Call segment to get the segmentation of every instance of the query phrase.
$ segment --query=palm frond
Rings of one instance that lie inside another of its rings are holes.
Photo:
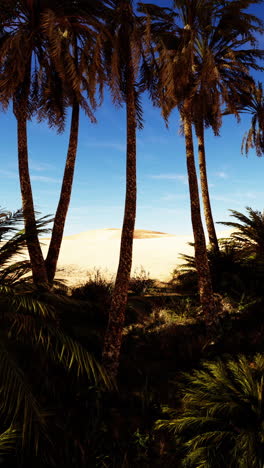
[[[185,373],[179,386],[182,397],[182,405],[175,409],[164,408],[167,419],[156,421],[156,429],[165,431],[172,435],[182,447],[184,456],[183,465],[190,467],[218,467],[225,466],[243,468],[247,466],[261,467],[264,460],[263,425],[263,374],[264,358],[263,354],[258,354],[249,359],[242,355],[238,356],[237,359],[227,358],[223,360],[204,362],[201,368],[190,373]]]
[[[14,451],[16,443],[20,437],[20,433],[18,429],[14,426],[11,425],[7,430],[0,434],[0,452],[1,454],[5,454]]]
[[[28,381],[24,372],[18,362],[15,351],[6,340],[1,332],[0,349],[0,374],[1,378],[0,393],[1,398],[0,409],[1,413],[5,418],[7,423],[15,424],[20,420],[22,425],[21,433],[23,444],[33,439],[35,447],[37,450],[39,437],[41,432],[45,432],[45,419],[47,415],[41,408]]]

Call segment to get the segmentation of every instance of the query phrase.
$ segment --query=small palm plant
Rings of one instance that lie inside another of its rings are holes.
[[[33,285],[28,281],[23,280],[23,275],[31,270],[29,261],[19,261],[12,263],[13,257],[22,253],[26,245],[25,232],[17,228],[23,220],[22,210],[13,213],[0,211],[0,354],[0,419],[1,423],[0,436],[0,454],[19,445],[16,441],[21,440],[22,446],[29,445],[37,451],[40,440],[48,440],[48,423],[52,415],[45,407],[49,390],[54,384],[51,377],[54,366],[62,367],[72,375],[73,371],[79,376],[83,375],[90,382],[107,387],[111,385],[109,380],[103,369],[90,353],[67,333],[62,323],[60,311],[68,298],[57,298],[50,293],[41,295],[39,291],[35,291]],[[38,228],[41,233],[45,232],[45,226],[49,221],[49,217],[43,217],[38,222]]]
[[[245,288],[245,280],[247,280],[247,270],[246,265],[242,262],[239,249],[236,243],[222,238],[219,242],[219,250],[209,248],[207,251],[208,259],[212,280],[213,290],[218,293],[228,293],[240,297]],[[183,254],[180,257],[184,262],[176,269],[172,273],[172,279],[171,281],[179,291],[194,293],[198,290],[196,265],[194,256]]]
[[[231,241],[235,242],[240,249],[240,253],[244,256],[248,257],[252,256],[258,260],[264,261],[264,211],[262,212],[253,209],[249,207],[245,207],[248,213],[248,216],[240,212],[233,210],[229,210],[232,214],[230,215],[234,218],[236,218],[237,222],[222,222],[218,223],[237,229],[230,236]]]
[[[229,359],[212,362],[205,362],[201,369],[185,375],[185,380],[181,387],[183,396],[181,409],[164,409],[169,419],[157,421],[156,427],[174,435],[181,449],[183,467],[209,468],[260,468],[264,466],[264,354],[257,354],[251,360],[240,354],[237,359]]]

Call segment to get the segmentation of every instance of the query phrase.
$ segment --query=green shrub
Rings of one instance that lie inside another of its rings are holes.
[[[129,286],[129,290],[136,295],[146,294],[154,285],[155,281],[149,278],[149,274],[141,265],[140,270],[135,269],[133,275],[130,279]]]
[[[108,304],[110,303],[112,290],[113,290],[113,281],[105,277],[99,269],[96,269],[88,273],[88,279],[86,283],[76,288],[72,289],[72,298],[80,300],[89,300],[93,302],[102,302]]]
[[[178,409],[164,409],[168,419],[160,420],[156,422],[156,429],[161,429],[173,435],[178,445],[178,450],[182,457],[182,466],[188,467],[205,468],[259,468],[264,466],[264,354],[257,354],[251,360],[240,354],[236,360],[230,358],[213,362],[204,362],[201,369],[185,375],[184,380],[180,387],[182,395],[181,403]]]
[[[207,252],[214,293],[227,294],[237,300],[244,294],[248,296],[262,296],[263,283],[264,279],[264,263],[254,258],[245,258],[242,254],[240,246],[232,240],[228,239],[224,239],[219,243],[220,250],[216,251],[208,248]],[[180,256],[185,262],[172,272],[171,284],[174,286],[176,291],[182,293],[197,294],[198,290],[198,280],[194,256],[184,255]]]

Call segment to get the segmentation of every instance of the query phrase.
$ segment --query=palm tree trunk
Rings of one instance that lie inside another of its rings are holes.
[[[68,150],[64,174],[59,201],[54,221],[50,244],[46,260],[46,267],[49,284],[52,285],[56,271],[57,264],[62,240],[66,217],[68,211],[71,195],[74,173],[77,150],[78,142],[79,120],[79,105],[76,101],[72,107],[71,126]]]
[[[204,211],[205,219],[208,233],[209,241],[211,248],[215,250],[215,251],[219,251],[218,241],[217,238],[213,219],[210,200],[209,193],[207,176],[206,161],[205,151],[204,134],[204,129],[203,122],[204,121],[200,120],[197,125],[198,150],[199,164],[200,177],[201,185],[202,196]]]
[[[22,103],[20,104],[21,110],[16,110],[18,143],[18,153],[19,173],[23,212],[24,217],[26,238],[31,265],[34,284],[39,288],[48,289],[48,282],[44,260],[39,241],[38,236],[35,215],[32,191],[29,172],[28,159],[27,132],[27,118]]]
[[[109,314],[109,321],[104,340],[103,359],[103,363],[110,377],[116,377],[119,365],[119,360],[127,299],[132,262],[133,239],[136,214],[136,194],[137,190],[136,185],[136,120],[133,66],[131,62],[128,73],[129,76],[127,85],[128,89],[126,100],[127,128],[127,154],[126,177],[126,195],[123,225],[122,230],[119,263]]]
[[[205,237],[201,217],[199,195],[194,155],[192,129],[192,125],[190,115],[190,104],[187,99],[184,104],[183,115],[184,131],[186,148],[187,168],[188,175],[191,210],[191,215],[194,238],[195,258],[198,277],[198,284],[201,304],[204,315],[208,322],[210,321],[215,310],[214,300],[209,267],[207,255]]]

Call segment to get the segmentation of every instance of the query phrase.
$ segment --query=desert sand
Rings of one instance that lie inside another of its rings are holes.
[[[88,273],[100,269],[105,276],[112,277],[115,275],[118,265],[121,233],[121,229],[111,228],[106,229],[92,230],[74,235],[64,237],[62,243],[58,265],[58,271],[56,277],[65,280],[68,285],[75,285],[85,282]],[[163,281],[168,281],[174,268],[182,262],[179,256],[181,253],[193,255],[193,248],[188,244],[193,241],[193,236],[178,236],[161,232],[140,229],[135,231],[133,249],[133,255],[132,274],[135,270],[139,270],[142,266],[151,278]],[[41,239],[42,247],[44,255],[46,255],[49,243],[49,239]],[[221,238],[227,236],[227,231],[219,233]]]

